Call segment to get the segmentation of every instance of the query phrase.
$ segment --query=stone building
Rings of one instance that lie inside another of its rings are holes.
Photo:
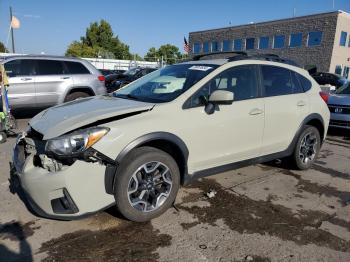
[[[189,32],[189,43],[191,47],[191,55],[225,51],[244,51],[250,53],[259,53],[276,54],[282,57],[294,60],[300,65],[306,67],[316,66],[319,71],[336,73],[349,78],[350,62],[350,14],[343,11],[335,11],[331,12],[264,22],[193,32]]]

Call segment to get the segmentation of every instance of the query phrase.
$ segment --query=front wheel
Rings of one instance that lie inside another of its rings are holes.
[[[303,170],[309,169],[316,159],[321,147],[321,142],[319,130],[312,126],[305,126],[298,139],[292,158],[296,168]]]
[[[172,204],[175,200],[180,184],[180,176],[179,169],[176,162],[170,155],[163,151],[152,147],[142,147],[135,149],[126,156],[117,170],[116,177],[114,184],[114,193],[117,207],[123,216],[135,222],[142,222],[150,220],[164,213]]]

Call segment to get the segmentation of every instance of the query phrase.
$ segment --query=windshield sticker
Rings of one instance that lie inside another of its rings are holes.
[[[207,71],[207,70],[212,69],[212,67],[206,66],[193,66],[188,69],[192,70]]]

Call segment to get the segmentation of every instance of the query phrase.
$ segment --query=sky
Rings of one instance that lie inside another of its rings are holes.
[[[130,52],[145,55],[150,47],[158,47],[163,44],[169,43],[178,46],[183,52],[183,36],[188,37],[188,33],[194,31],[265,21],[292,17],[294,8],[297,16],[337,10],[342,10],[350,13],[350,0],[132,0],[98,0],[13,0],[0,0],[0,41],[6,44],[9,27],[9,7],[12,6],[13,14],[21,21],[21,28],[14,30],[16,48],[16,52],[38,54],[42,52],[46,54],[63,55],[71,42],[83,36],[90,23],[104,19],[110,23],[115,34],[125,43],[130,46]],[[10,40],[7,46],[12,46]]]

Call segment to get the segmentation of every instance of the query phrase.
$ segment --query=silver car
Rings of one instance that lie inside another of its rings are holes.
[[[102,95],[106,93],[104,82],[105,78],[94,66],[87,61],[81,59],[50,56],[12,56],[3,59],[0,63],[4,64],[9,80],[10,86],[8,92],[9,102],[12,109],[45,108],[65,102],[74,100],[78,98],[97,95]]]
[[[331,113],[330,126],[331,127],[335,127],[339,128],[348,129],[350,130],[350,82],[348,82],[341,87],[328,97],[328,106]]]

